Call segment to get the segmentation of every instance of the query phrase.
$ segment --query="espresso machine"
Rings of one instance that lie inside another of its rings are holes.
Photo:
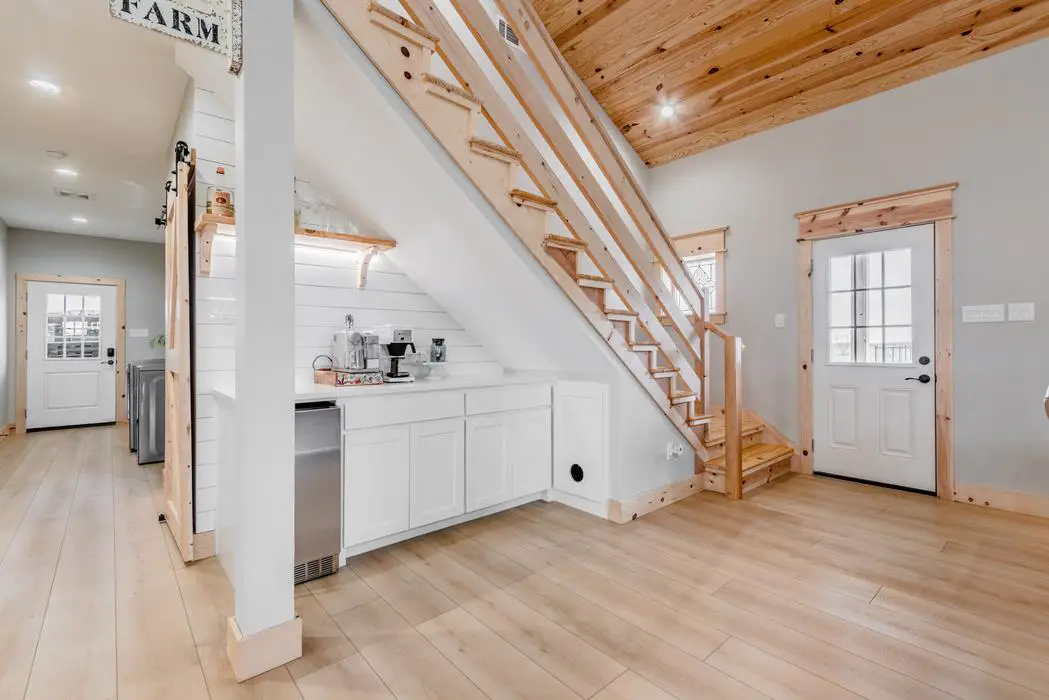
[[[375,329],[378,345],[383,349],[385,357],[389,359],[389,370],[383,375],[383,381],[389,383],[405,383],[414,381],[414,377],[409,373],[401,371],[400,362],[406,358],[409,348],[412,354],[417,352],[413,337],[413,329],[394,326],[383,326]]]
[[[380,348],[377,334],[369,331],[355,328],[353,314],[346,314],[344,329],[334,334],[332,348],[332,370],[336,372],[336,386],[382,383],[382,375],[380,367]]]

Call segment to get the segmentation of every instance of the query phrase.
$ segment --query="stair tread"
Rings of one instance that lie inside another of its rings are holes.
[[[697,427],[707,425],[713,420],[713,416],[706,414],[705,415],[695,416],[687,420],[690,426],[691,427]]]
[[[633,350],[638,351],[655,351],[659,349],[659,344],[652,342],[638,342],[636,343],[628,343],[629,347]]]
[[[793,455],[793,450],[790,446],[770,443],[757,443],[743,447],[743,474],[746,476]],[[705,468],[712,471],[725,471],[725,456],[721,456],[706,463]]]
[[[520,160],[521,156],[519,152],[504,144],[497,142],[479,138],[471,138],[469,142],[471,147],[480,150],[485,150],[500,154],[509,158]]]
[[[612,279],[598,275],[594,275],[582,273],[576,273],[576,281],[582,286],[595,286],[590,283],[596,283],[597,286],[604,287],[606,286],[611,287],[615,285]]]
[[[544,245],[551,247],[563,247],[578,250],[582,250],[587,248],[587,244],[583,241],[563,236],[548,234],[544,239]]]
[[[526,201],[546,207],[553,208],[557,207],[557,202],[537,194],[523,190],[518,189],[514,189],[509,192],[512,198]]]
[[[368,11],[382,15],[387,18],[416,33],[430,42],[434,44],[438,44],[439,38],[424,28],[405,17],[377,2],[369,2]]]
[[[668,366],[663,366],[659,367],[651,368],[650,371],[653,374],[668,373],[672,373],[676,374],[680,372],[677,368]]]
[[[723,413],[715,416],[709,428],[708,433],[704,440],[704,444],[708,447],[716,446],[724,443],[726,435],[725,424],[725,417]],[[748,416],[744,414],[742,425],[742,433],[744,437],[760,432],[764,429],[765,425],[763,421]]]
[[[464,99],[474,103],[479,106],[483,103],[469,91],[464,88],[429,73],[425,73],[421,75],[423,81],[441,88]]]
[[[638,317],[640,313],[624,309],[614,309],[606,308],[603,310],[606,315],[618,315],[634,317]]]

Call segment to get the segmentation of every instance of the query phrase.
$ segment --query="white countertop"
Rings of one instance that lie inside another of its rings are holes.
[[[421,379],[411,383],[348,387],[338,387],[316,384],[297,384],[295,388],[295,403],[333,400],[383,395],[409,394],[433,391],[462,390],[479,388],[550,382],[556,381],[560,377],[555,373],[526,371],[524,372],[508,372],[501,374],[483,374]],[[212,394],[227,399],[235,399],[235,389],[231,386],[213,387]]]

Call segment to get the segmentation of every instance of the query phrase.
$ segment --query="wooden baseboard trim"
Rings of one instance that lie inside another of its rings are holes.
[[[216,552],[216,541],[215,537],[216,533],[213,531],[210,532],[196,533],[193,539],[193,561],[198,561],[215,556]]]
[[[1006,491],[978,485],[959,485],[955,487],[954,501],[1010,512],[1038,517],[1049,518],[1049,496],[1029,493]]]
[[[694,475],[688,478],[648,492],[633,497],[624,501],[608,500],[608,519],[619,524],[626,523],[695,494],[703,490],[702,476]]]
[[[0,430],[0,437],[7,437],[15,433],[16,426],[15,422],[10,422],[2,427]]]
[[[226,651],[237,681],[242,682],[285,664],[302,656],[302,620],[298,617],[276,626],[246,637],[242,634],[234,616],[229,616],[227,627]]]

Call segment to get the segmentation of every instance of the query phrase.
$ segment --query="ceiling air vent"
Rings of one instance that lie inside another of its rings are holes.
[[[500,36],[510,45],[520,50],[523,50],[519,39],[513,30],[503,17],[498,17],[498,28]]]
[[[88,194],[69,190],[59,189],[55,188],[56,195],[62,198],[77,199],[75,200],[89,201],[90,197]]]

